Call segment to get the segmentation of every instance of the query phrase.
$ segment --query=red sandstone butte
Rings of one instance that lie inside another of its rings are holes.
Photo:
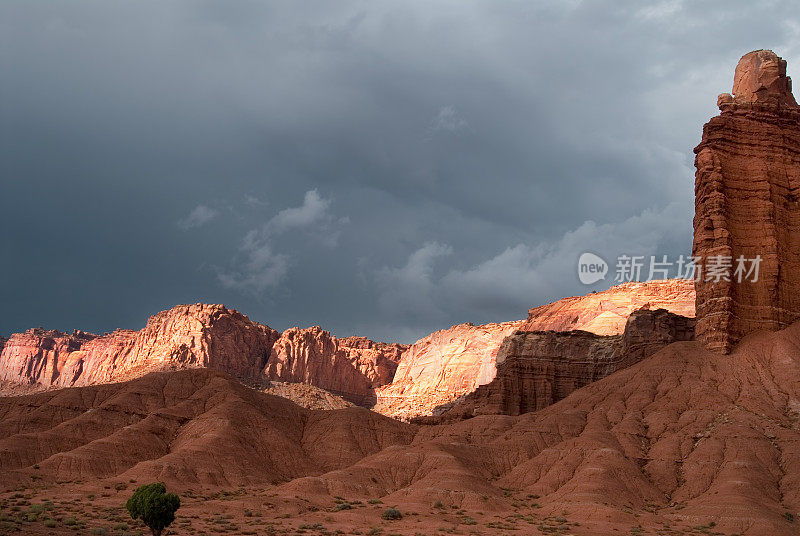
[[[800,194],[800,110],[791,92],[791,81],[786,75],[786,62],[770,50],[759,50],[743,55],[736,68],[732,94],[722,94],[717,100],[722,114],[711,119],[703,128],[702,140],[696,148],[695,208],[693,254],[702,258],[702,264],[707,270],[711,256],[731,257],[735,268],[739,256],[749,259],[761,256],[758,281],[712,280],[697,281],[697,338],[710,350],[726,353],[744,336],[754,331],[783,329],[800,317]]]

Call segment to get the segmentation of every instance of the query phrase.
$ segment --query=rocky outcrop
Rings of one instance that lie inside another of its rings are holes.
[[[433,414],[437,407],[444,407],[494,379],[497,370],[495,360],[500,344],[506,336],[517,330],[532,331],[559,331],[582,330],[601,335],[619,335],[624,331],[626,322],[634,310],[645,307],[662,308],[689,317],[694,315],[694,282],[683,280],[665,280],[640,283],[636,282],[619,285],[608,290],[579,297],[565,298],[556,302],[530,309],[528,320],[484,325],[463,324],[436,332],[416,342],[402,357],[393,383],[378,390],[375,410],[399,418],[411,418]]]
[[[622,357],[619,368],[629,366],[650,356],[670,344],[681,341],[694,341],[695,319],[674,314],[664,309],[641,309],[634,312],[629,318],[622,336],[620,352]]]
[[[517,415],[543,408],[565,397],[575,390],[614,372],[621,360],[619,353],[620,335],[604,336],[578,330],[569,332],[539,331],[518,331],[503,342],[498,360],[498,374],[494,381],[469,396],[466,405],[472,405],[472,415],[485,413]]]
[[[371,386],[375,388],[391,383],[395,375],[402,354],[410,347],[406,344],[377,342],[364,337],[352,336],[338,339],[338,345],[340,350],[344,351],[348,358],[363,375],[369,378]]]
[[[632,312],[643,307],[654,309],[662,308],[682,316],[695,317],[695,302],[694,285],[692,281],[679,279],[624,283],[601,292],[594,292],[584,296],[565,298],[552,303],[530,309],[527,321],[520,329],[527,331],[558,331],[581,330],[601,335],[618,335],[622,333],[628,319]]]
[[[720,95],[718,102],[721,112],[704,126],[702,140],[696,148],[695,208],[693,254],[701,259],[702,273],[697,285],[697,337],[709,349],[727,354],[743,336],[755,331],[781,329],[800,318],[800,222],[800,109],[791,93],[791,81],[786,75],[786,63],[771,51],[762,50],[743,55],[736,69],[733,93]],[[743,262],[744,272],[736,273],[739,258],[748,261],[760,256],[761,260],[755,281],[752,262]],[[712,266],[720,267],[722,258],[733,266],[715,271]]]
[[[419,424],[435,424],[467,418],[482,414],[497,414],[516,415],[541,409],[563,399],[576,390],[642,360],[674,342],[692,340],[694,320],[663,310],[640,309],[632,314],[628,320],[623,335],[604,336],[580,330],[563,332],[549,331],[517,331],[503,340],[497,355],[497,374],[495,379],[455,403],[437,408],[433,417],[412,419]]]
[[[373,342],[363,337],[338,338],[319,327],[288,329],[282,334],[221,305],[181,305],[153,316],[142,331],[120,330],[101,336],[78,331],[68,334],[37,329],[13,335],[0,354],[0,393],[21,392],[13,386],[24,384],[33,389],[87,385],[127,380],[155,370],[204,367],[222,370],[250,384],[263,387],[268,380],[317,386],[360,405],[374,406],[375,411],[402,418],[431,414],[435,408],[452,402],[495,379],[497,350],[505,337],[525,325],[567,330],[586,325],[611,334],[621,330],[611,326],[628,316],[635,304],[665,304],[674,309],[691,309],[691,300],[684,299],[689,291],[681,281],[627,284],[581,298],[570,298],[532,310],[528,320],[484,325],[462,324],[429,335],[411,346]]]
[[[79,331],[68,334],[39,328],[12,335],[0,353],[0,391],[7,393],[27,392],[31,390],[118,382],[160,370],[194,368],[209,368],[223,371],[249,384],[261,385],[269,379],[318,386],[360,404],[374,403],[374,389],[390,382],[406,345],[377,343],[362,337],[337,338],[318,327],[306,329],[292,328],[281,334],[269,327],[252,321],[243,314],[220,305],[195,304],[178,306],[152,316],[141,331],[119,330],[101,336]]]
[[[0,355],[0,379],[11,382],[34,384],[44,387],[68,387],[121,381],[155,370],[204,367],[222,370],[241,379],[253,379],[259,377],[273,343],[279,336],[278,332],[266,326],[251,321],[240,313],[220,305],[195,304],[178,306],[152,316],[141,331],[121,330],[101,336],[78,331],[68,334],[39,328],[12,335]]]
[[[480,385],[490,382],[495,376],[495,360],[501,341],[508,335],[520,327],[522,321],[474,326],[470,323],[457,325],[448,329],[437,331],[413,344],[402,356],[393,383],[376,391],[377,401],[373,409],[378,412],[400,418],[429,414],[435,407],[452,401],[472,391]]]
[[[375,343],[360,337],[338,339],[318,326],[304,329],[292,328],[285,331],[272,347],[264,372],[269,379],[286,382],[311,384],[334,393],[357,404],[370,405],[375,402],[374,389],[383,385],[393,377],[400,355],[406,347],[396,344]]]

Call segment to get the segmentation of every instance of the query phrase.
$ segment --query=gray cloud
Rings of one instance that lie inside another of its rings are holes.
[[[218,211],[201,204],[195,207],[186,217],[179,220],[176,224],[182,229],[187,230],[203,226],[218,215]]]
[[[281,284],[285,279],[294,260],[289,254],[274,252],[274,242],[276,237],[291,231],[313,228],[325,230],[326,239],[321,243],[334,244],[339,232],[329,230],[331,219],[329,212],[330,200],[322,198],[317,190],[309,190],[305,195],[301,206],[283,209],[273,216],[261,227],[250,230],[243,238],[240,252],[244,258],[235,260],[233,269],[228,271],[220,271],[218,277],[223,286],[245,293],[260,296],[269,288]],[[253,205],[251,199],[246,198],[245,203]]]
[[[437,114],[431,122],[431,129],[434,131],[445,131],[453,133],[468,131],[470,128],[469,124],[452,105],[448,105],[440,108]]]
[[[453,323],[497,321],[523,317],[527,308],[566,294],[585,293],[574,274],[575,251],[586,246],[608,259],[627,247],[673,255],[689,252],[693,191],[692,147],[699,141],[702,124],[716,113],[716,94],[730,89],[735,61],[748,50],[771,47],[788,60],[791,76],[800,65],[800,25],[793,1],[768,3],[605,0],[594,2],[437,1],[233,2],[196,1],[108,3],[79,0],[65,4],[10,0],[0,4],[0,179],[0,248],[6,261],[0,264],[0,335],[34,326],[100,331],[143,325],[147,315],[177,303],[222,302],[276,328],[318,323],[339,334],[407,341]],[[205,220],[192,214],[202,205],[220,213],[194,233],[183,230]]]
[[[395,268],[385,267],[377,269],[372,280],[382,307],[396,317],[403,318],[406,324],[419,328],[461,315],[464,320],[494,318],[499,321],[523,318],[525,310],[532,305],[530,296],[541,296],[545,300],[606,288],[614,282],[616,259],[622,255],[635,256],[668,255],[668,262],[676,260],[678,254],[664,242],[677,231],[687,240],[689,232],[686,209],[674,203],[658,211],[648,210],[620,222],[603,224],[588,221],[553,242],[542,242],[532,245],[521,243],[506,248],[495,255],[463,269],[445,269],[436,277],[435,272],[455,251],[449,246],[433,242],[425,244],[410,254],[404,265]],[[601,251],[611,268],[605,280],[588,287],[581,287],[577,277],[577,262],[580,254]],[[517,312],[515,316],[508,315],[508,310]],[[471,317],[462,314],[469,310]]]

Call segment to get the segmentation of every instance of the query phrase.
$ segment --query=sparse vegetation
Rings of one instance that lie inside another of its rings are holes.
[[[401,512],[396,508],[391,507],[386,509],[382,514],[382,518],[386,520],[399,520],[403,517]]]

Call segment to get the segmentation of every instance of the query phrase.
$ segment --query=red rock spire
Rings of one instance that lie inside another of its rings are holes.
[[[800,168],[800,110],[791,92],[791,80],[786,75],[786,62],[770,50],[757,50],[744,55],[736,67],[732,94],[721,94],[718,99],[721,115],[713,118],[704,126],[702,140],[696,148],[695,212],[693,251],[703,265],[701,280],[696,283],[697,337],[710,349],[727,354],[743,336],[756,331],[781,329],[800,318]],[[761,257],[757,282],[746,277],[741,282],[734,272],[740,257],[749,260]],[[710,277],[711,261],[727,258],[733,264],[727,277]]]

